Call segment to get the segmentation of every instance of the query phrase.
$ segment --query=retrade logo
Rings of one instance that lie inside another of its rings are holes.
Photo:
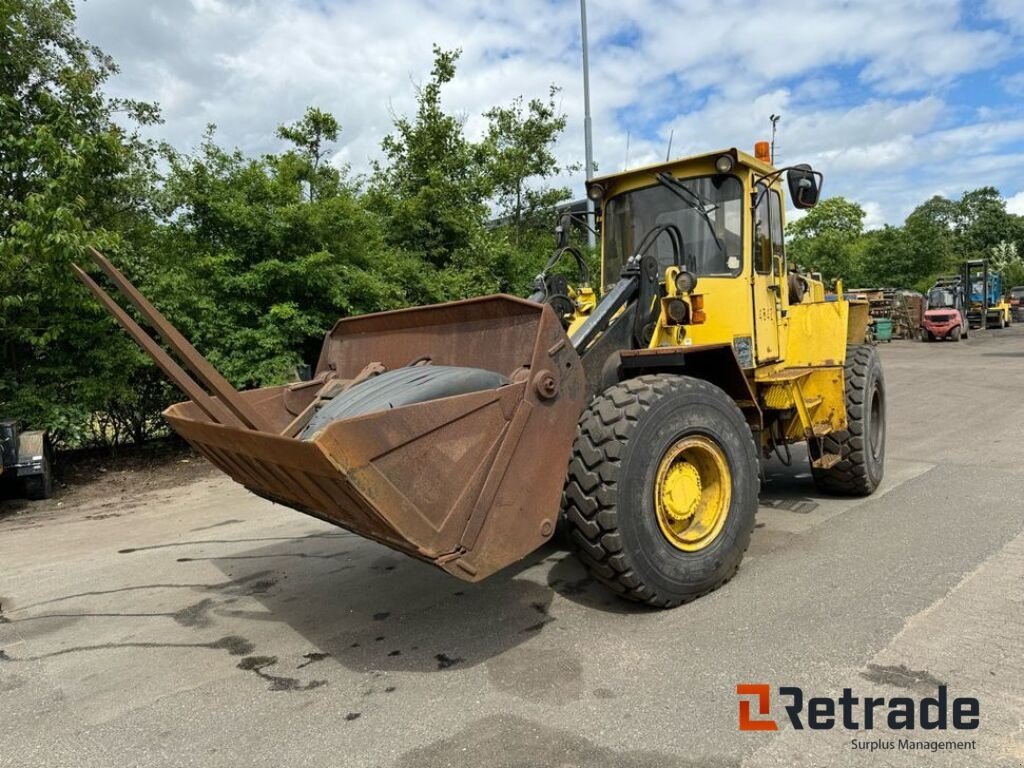
[[[754,719],[751,714],[751,705],[756,701],[757,713],[762,716],[768,715],[770,711],[770,686],[766,684],[737,684],[736,693],[741,697],[739,703],[739,730],[744,731],[773,731],[778,730],[778,724],[772,719]],[[744,698],[743,697],[755,696],[755,700]]]
[[[830,730],[837,727],[847,730],[873,730],[877,724],[893,730],[974,730],[980,726],[980,703],[976,697],[949,697],[946,685],[939,685],[935,696],[916,698],[901,696],[892,698],[855,696],[851,688],[844,688],[840,697],[806,697],[802,688],[791,686],[780,686],[777,691],[779,703],[793,729]],[[779,727],[777,721],[771,717],[772,693],[769,684],[740,683],[735,686],[738,697],[738,723],[740,731],[776,731]]]

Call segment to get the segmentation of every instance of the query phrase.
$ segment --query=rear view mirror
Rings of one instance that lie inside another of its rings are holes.
[[[819,201],[821,186],[823,178],[821,173],[813,170],[809,164],[800,164],[790,168],[787,175],[787,179],[790,197],[793,205],[799,209],[806,209],[814,207]]]

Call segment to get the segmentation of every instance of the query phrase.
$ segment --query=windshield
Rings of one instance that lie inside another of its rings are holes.
[[[950,308],[955,308],[955,300],[953,292],[947,289],[934,288],[930,291],[928,297],[928,306],[933,309]]]
[[[682,234],[686,266],[700,276],[716,275],[735,276],[740,273],[742,252],[742,183],[735,177],[728,174],[679,180],[678,184],[693,193],[693,203],[687,202],[690,195],[681,195],[670,186],[659,184],[619,195],[609,201],[606,207],[604,222],[605,240],[603,281],[605,290],[618,281],[624,261],[633,254],[646,234],[657,225],[674,224]],[[669,236],[661,236],[648,252],[656,255],[662,270],[673,264],[673,251]]]

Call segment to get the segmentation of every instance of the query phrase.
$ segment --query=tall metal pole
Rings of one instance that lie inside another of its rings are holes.
[[[593,176],[593,157],[589,78],[589,60],[586,5],[586,0],[580,0],[581,12],[581,27],[584,100],[584,113],[586,180],[589,181]],[[595,203],[587,194],[587,221],[589,225],[587,242],[591,249],[597,245],[594,230],[596,228]]]

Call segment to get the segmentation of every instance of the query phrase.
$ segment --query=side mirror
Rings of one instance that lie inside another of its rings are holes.
[[[572,226],[572,216],[568,213],[563,213],[558,219],[555,229],[555,245],[556,249],[564,248],[570,244],[570,234]]]
[[[795,207],[799,209],[807,209],[813,207],[818,204],[823,177],[821,173],[813,170],[809,164],[800,164],[789,169],[787,177],[790,199]]]

